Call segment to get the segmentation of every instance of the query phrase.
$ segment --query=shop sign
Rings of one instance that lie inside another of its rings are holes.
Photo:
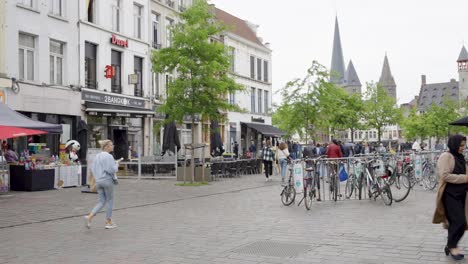
[[[128,48],[128,39],[126,40],[118,39],[116,35],[113,34],[111,38],[111,43],[115,45]]]
[[[110,79],[108,78],[113,78],[115,76],[115,72],[114,67],[110,65],[106,65],[105,68],[105,78]]]
[[[148,114],[130,113],[126,113],[104,112],[91,111],[86,113],[90,116],[110,117],[119,117],[138,118],[150,118],[154,116],[152,114]]]
[[[133,85],[134,84],[138,84],[138,74],[129,74],[129,76],[128,74],[129,84]]]
[[[251,119],[252,122],[261,123],[265,123],[265,119],[264,119],[260,117],[256,118],[252,116]]]
[[[160,112],[155,112],[154,119],[159,120],[165,120],[165,114]],[[187,115],[183,117],[183,122],[191,122],[192,120],[191,116],[189,115]],[[195,115],[194,120],[195,123],[200,122],[200,117],[199,115]]]
[[[89,91],[82,90],[82,100],[90,102],[94,102],[107,104],[121,106],[130,107],[141,108],[145,109],[145,101],[141,99],[122,97],[124,96],[113,95],[100,93]]]
[[[6,104],[6,98],[7,100],[6,96],[6,92],[4,90],[0,89],[0,103],[5,104]]]

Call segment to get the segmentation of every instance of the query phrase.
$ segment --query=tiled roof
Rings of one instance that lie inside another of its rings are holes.
[[[458,60],[457,60],[458,62],[463,61],[467,61],[468,59],[468,53],[465,47],[466,46],[463,46],[461,52],[460,52]]]
[[[454,80],[449,81],[451,82],[440,83],[426,84],[421,86],[421,88],[418,103],[418,111],[424,111],[428,108],[434,103],[439,106],[443,105],[444,100],[449,100],[458,101],[459,95],[459,83]]]
[[[250,28],[246,21],[241,19],[226,12],[220,9],[215,8],[215,14],[216,18],[222,22],[228,27],[228,31],[238,36],[260,45],[264,46],[257,36],[255,32]]]

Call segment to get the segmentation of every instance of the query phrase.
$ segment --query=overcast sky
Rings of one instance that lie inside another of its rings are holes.
[[[287,1],[265,0],[211,0],[217,7],[247,21],[260,25],[258,34],[266,42],[270,42],[273,53],[273,90],[279,90],[287,81],[303,76],[314,59],[329,68],[331,63],[331,58],[335,16],[338,15],[345,65],[352,59],[361,82],[378,81],[381,73],[384,56],[387,52],[392,73],[397,85],[397,99],[399,104],[408,102],[418,94],[421,82],[421,75],[426,74],[428,83],[448,82],[452,78],[458,79],[456,60],[464,43],[468,44],[468,0],[393,0],[389,1],[379,0],[291,0]],[[278,102],[280,96],[275,96],[274,101]]]

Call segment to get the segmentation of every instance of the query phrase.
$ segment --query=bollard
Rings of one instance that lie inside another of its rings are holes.
[[[138,180],[141,180],[141,147],[139,144],[138,149]]]

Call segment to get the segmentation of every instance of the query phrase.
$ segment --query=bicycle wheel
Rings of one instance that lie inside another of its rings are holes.
[[[353,193],[355,186],[356,176],[353,174],[351,174],[348,179],[346,183],[345,191],[345,195],[346,199],[350,199]]]
[[[360,177],[359,175],[358,186],[358,197],[360,201],[362,197],[363,181],[364,175],[361,171]]]
[[[392,193],[390,187],[389,188],[388,184],[385,184],[383,188],[382,187],[381,192],[380,194],[383,200],[385,205],[390,206],[392,203]]]
[[[338,175],[334,175],[333,180],[334,187],[333,198],[336,203],[338,196],[339,179],[338,181],[337,176]]]
[[[410,186],[411,186],[409,178],[406,175],[402,174],[404,175],[399,175],[395,176],[391,182],[390,189],[391,189],[392,199],[396,202],[400,202],[406,199],[409,194],[411,189]]]
[[[416,183],[416,181],[414,173],[414,168],[411,166],[406,166],[404,169],[402,174],[408,177],[409,181],[409,188],[413,188]]]
[[[312,184],[308,183],[305,189],[304,204],[306,208],[306,210],[310,210],[311,209],[312,201],[313,197]]]
[[[422,180],[423,182],[424,188],[428,190],[433,190],[435,187],[437,183],[436,174],[435,176],[435,171],[432,165],[427,165],[423,170]]]
[[[281,200],[284,205],[287,206],[291,205],[294,201],[296,196],[296,191],[293,185],[288,185],[286,186],[285,186],[281,194]]]

